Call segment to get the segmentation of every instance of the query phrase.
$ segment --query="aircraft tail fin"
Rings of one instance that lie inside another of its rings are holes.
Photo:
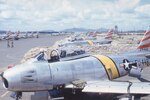
[[[106,39],[112,39],[112,35],[114,31],[113,29],[110,29],[107,34],[105,38]]]
[[[146,49],[150,50],[150,26],[146,32],[145,32],[143,37],[140,42],[138,47],[136,48],[143,50],[141,49]]]
[[[88,35],[88,36],[95,37],[97,36],[96,32],[90,32]]]

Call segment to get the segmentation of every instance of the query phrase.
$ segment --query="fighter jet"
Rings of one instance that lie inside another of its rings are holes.
[[[68,41],[74,42],[77,41],[90,40],[96,40],[96,36],[97,36],[96,32],[89,32],[85,33],[79,33],[81,34],[77,33],[79,34],[74,34],[74,35],[69,37]]]
[[[68,41],[59,45],[60,46],[66,46],[75,45],[82,46],[87,45],[91,45],[91,46],[95,44],[101,44],[99,45],[104,44],[110,44],[112,41],[112,37],[113,31],[111,28],[111,31],[110,29],[104,39],[96,40],[94,40],[90,39],[92,40],[80,39],[73,39],[72,41]],[[80,40],[80,41],[79,42],[79,40]]]
[[[4,39],[8,36],[5,34],[0,34],[0,40],[6,40]]]
[[[34,33],[34,32],[29,33],[28,31],[27,36],[27,38],[34,38],[34,37],[38,38],[39,37],[39,33],[38,32]]]
[[[124,81],[120,82],[118,81],[114,81],[114,79],[127,75],[134,77],[140,78],[143,71],[143,68],[148,67],[150,67],[150,30],[146,31],[139,45],[136,50],[128,52],[123,53],[118,55],[103,55],[99,54],[81,58],[65,61],[61,61],[48,63],[48,61],[39,61],[32,63],[25,63],[17,65],[14,67],[3,72],[1,75],[4,85],[5,88],[9,91],[14,91],[18,93],[18,94],[22,92],[39,91],[45,90],[50,91],[50,95],[56,94],[56,95],[60,92],[64,90],[71,89],[70,94],[82,93],[95,94],[129,94],[133,95],[138,94],[150,94],[150,83],[146,82],[136,82]]]

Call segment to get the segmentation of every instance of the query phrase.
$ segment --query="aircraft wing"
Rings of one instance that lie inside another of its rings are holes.
[[[94,82],[90,82],[88,83],[87,81],[87,83],[83,89],[82,92],[86,92],[97,93],[111,93],[126,94],[128,93],[133,94],[150,94],[150,83],[146,82],[126,82],[110,81],[94,81],[96,82],[92,81]]]

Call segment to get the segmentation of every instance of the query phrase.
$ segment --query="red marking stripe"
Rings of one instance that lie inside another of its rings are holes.
[[[147,45],[142,45],[137,48],[141,49],[146,48],[150,48],[150,44],[145,44]]]
[[[107,36],[104,38],[112,38],[112,36]]]
[[[144,34],[146,35],[150,34],[150,31],[149,31]]]
[[[144,38],[142,41],[142,42],[150,39],[150,35],[149,37]]]
[[[108,33],[107,35],[112,35],[112,33]]]

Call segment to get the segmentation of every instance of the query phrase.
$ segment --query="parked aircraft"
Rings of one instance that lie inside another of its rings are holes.
[[[68,41],[74,42],[77,41],[92,40],[96,40],[96,36],[97,36],[96,32],[88,32],[86,33],[82,33],[78,34],[80,33],[76,34],[75,34],[69,37]]]
[[[39,33],[37,32],[38,33],[30,32],[32,33],[27,33],[27,37],[30,38],[34,38],[34,37],[38,38],[39,37]]]
[[[133,77],[136,77],[140,79],[143,68],[148,67],[150,66],[150,30],[146,31],[139,45],[135,51],[130,52],[126,52],[122,54],[118,55],[101,55],[99,54],[91,56],[65,61],[59,61],[48,63],[48,61],[40,61],[29,63],[28,62],[21,64],[17,65],[14,67],[5,71],[1,74],[2,79],[4,83],[4,87],[8,90],[17,92],[19,98],[19,93],[24,92],[48,90],[49,91],[51,96],[54,94],[58,95],[58,93],[68,89],[70,88],[73,94],[77,93],[102,94],[128,94],[133,95],[142,94],[150,94],[150,84],[147,82],[135,82],[123,81],[125,82],[114,81],[114,79],[127,75],[127,74]]]
[[[68,41],[64,43],[60,44],[60,46],[65,46],[76,45],[81,46],[88,45],[101,44],[110,44],[112,42],[112,38],[113,30],[110,30],[107,34],[104,39],[96,40],[95,40],[88,38],[90,39],[89,41],[87,37],[87,41],[85,37],[85,39],[81,38],[83,39],[78,39],[77,37],[71,41]]]
[[[10,37],[13,38],[15,40],[17,40],[22,38],[26,39],[24,38],[39,38],[39,33],[38,32],[36,33],[22,33],[18,31],[19,32],[8,34],[0,34],[0,40],[7,40],[9,36]]]
[[[19,32],[16,32],[16,33],[8,31],[8,32],[4,34],[0,34],[0,40],[7,40],[9,38],[13,38],[14,40],[18,40],[19,38]]]

